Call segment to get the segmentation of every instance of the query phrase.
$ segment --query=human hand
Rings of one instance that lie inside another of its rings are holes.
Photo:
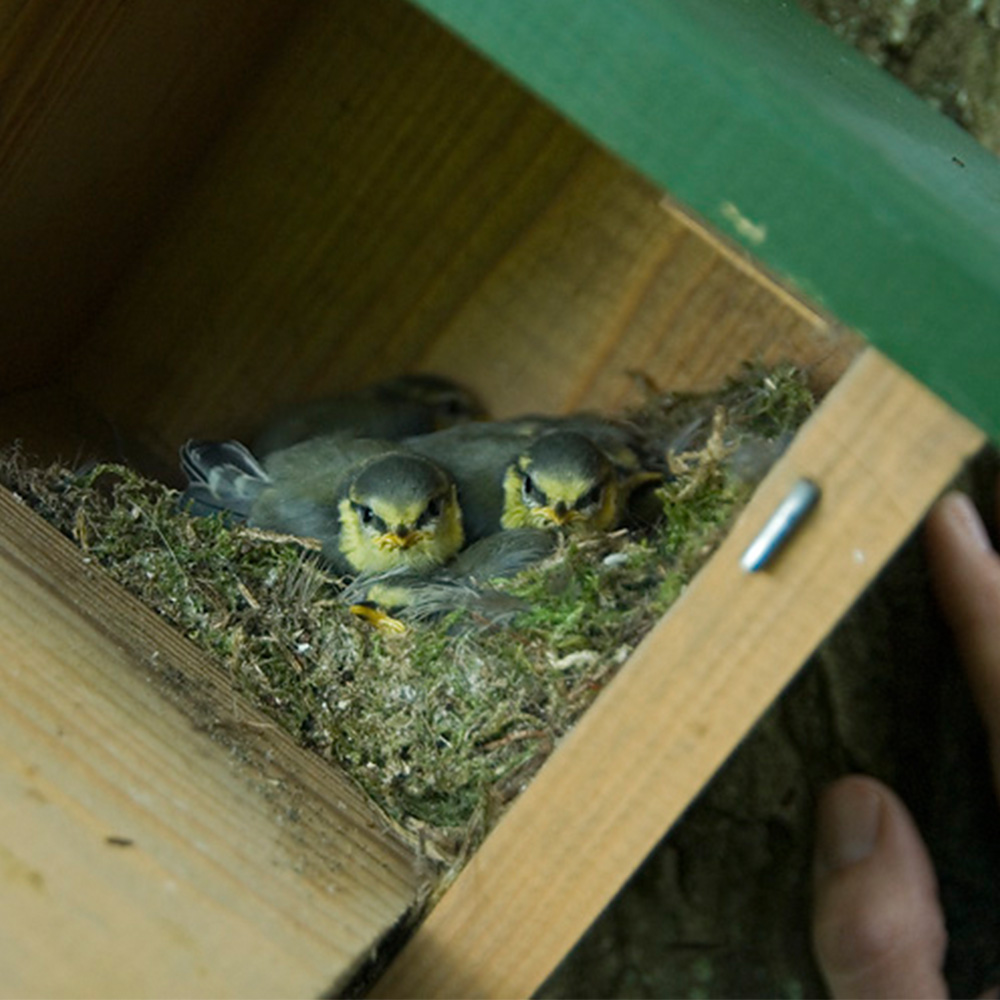
[[[819,964],[833,997],[947,997],[947,987],[942,973],[947,937],[933,867],[926,847],[908,810],[893,792],[875,779],[852,775],[835,782],[820,799],[814,877],[813,945]],[[925,538],[936,595],[952,631],[979,711],[986,726],[995,786],[1000,799],[1000,560],[970,499],[954,492],[937,502],[926,523]]]

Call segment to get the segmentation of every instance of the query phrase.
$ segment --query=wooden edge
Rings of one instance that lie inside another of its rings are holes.
[[[750,277],[767,290],[778,300],[811,324],[826,324],[837,327],[839,333],[848,338],[856,339],[859,347],[863,342],[861,337],[807,300],[795,289],[780,279],[746,248],[714,226],[708,224],[697,213],[668,193],[664,193],[660,200],[660,208],[687,228],[744,274]],[[753,223],[741,217],[734,205],[730,212],[734,226],[752,228]]]
[[[0,491],[0,818],[0,870],[7,901],[0,919],[5,990],[12,995],[199,995],[232,996],[319,995],[342,986],[378,942],[418,903],[427,877],[414,856],[341,772],[303,750],[235,692],[219,667],[86,560],[82,553],[6,491]]]
[[[650,635],[513,806],[371,992],[371,997],[527,997],[536,990],[731,752],[914,527],[969,454],[983,444],[983,434],[881,354],[869,349],[860,357],[768,476],[716,555]],[[750,575],[740,569],[740,556],[791,487],[807,475],[823,488],[821,503],[789,547],[768,570]]]

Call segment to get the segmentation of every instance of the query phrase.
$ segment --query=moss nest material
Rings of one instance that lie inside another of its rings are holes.
[[[418,836],[430,856],[453,862],[479,840],[707,558],[771,461],[815,405],[802,371],[787,365],[767,370],[752,365],[717,394],[655,397],[629,418],[668,447],[672,477],[655,494],[665,516],[652,528],[565,539],[547,561],[495,586],[525,605],[509,626],[489,626],[467,610],[395,633],[376,630],[352,615],[339,596],[344,584],[324,569],[306,543],[207,518],[192,518],[178,509],[177,492],[120,465],[98,465],[82,472],[59,466],[39,470],[15,448],[0,456],[0,481],[77,544],[92,560],[221,663],[235,686],[305,746],[345,768],[399,826]]]

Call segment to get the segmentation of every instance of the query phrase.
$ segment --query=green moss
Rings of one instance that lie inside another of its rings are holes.
[[[787,366],[767,371],[751,367],[719,394],[655,399],[631,418],[649,431],[670,460],[673,476],[654,496],[665,517],[654,528],[566,540],[548,561],[496,586],[529,605],[509,628],[482,627],[465,611],[397,635],[376,631],[354,617],[338,599],[340,585],[303,545],[208,518],[194,519],[177,510],[177,493],[120,466],[100,465],[81,475],[60,467],[34,469],[14,450],[0,458],[0,480],[68,536],[111,575],[221,662],[235,685],[305,746],[344,767],[403,827],[416,831],[429,851],[448,860],[471,848],[544,761],[557,740],[588,706],[717,545],[775,452],[773,445],[805,419],[814,404],[801,373]],[[755,450],[760,453],[748,467],[739,456]]]

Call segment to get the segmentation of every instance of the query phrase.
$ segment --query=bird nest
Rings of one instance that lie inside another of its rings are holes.
[[[649,530],[566,538],[546,561],[492,587],[521,610],[501,627],[479,616],[473,605],[398,631],[375,629],[351,613],[340,596],[343,587],[301,542],[179,512],[176,491],[120,465],[99,465],[82,474],[61,466],[34,468],[15,447],[0,456],[0,480],[118,581],[221,663],[238,689],[306,747],[342,767],[429,856],[452,864],[473,848],[678,595],[717,545],[779,449],[815,407],[804,373],[787,364],[773,369],[751,366],[716,394],[654,395],[628,418],[658,439],[679,444],[668,452],[672,478],[657,490],[664,518]]]

